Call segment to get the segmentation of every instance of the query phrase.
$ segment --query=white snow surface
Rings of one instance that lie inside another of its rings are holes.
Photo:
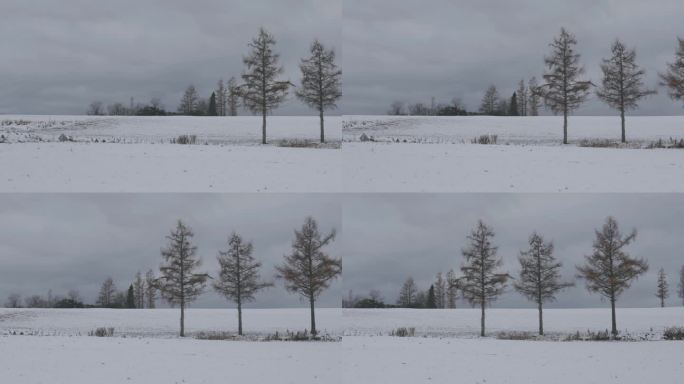
[[[340,192],[341,185],[340,117],[328,117],[326,133],[328,144],[321,146],[315,144],[319,137],[318,117],[268,117],[268,145],[261,145],[261,120],[256,117],[101,117],[79,116],[1,116],[0,133],[7,143],[0,143],[0,192]],[[171,144],[180,135],[197,135],[197,145]],[[311,142],[314,147],[291,147],[290,142]],[[74,141],[59,142],[60,134]]]
[[[627,121],[627,137],[630,142],[626,147],[616,148],[581,147],[578,143],[585,139],[620,141],[619,119],[614,117],[571,117],[569,125],[570,145],[562,145],[562,119],[555,117],[403,117],[347,116],[343,122],[344,187],[346,192],[684,192],[684,181],[675,175],[684,174],[684,149],[646,149],[650,144],[659,140],[667,143],[684,139],[684,117],[629,117]],[[497,135],[497,145],[471,144],[472,140],[481,135]],[[361,142],[362,134],[376,141]]]

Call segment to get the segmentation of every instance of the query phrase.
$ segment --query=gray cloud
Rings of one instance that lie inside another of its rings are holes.
[[[457,273],[463,259],[461,249],[466,246],[466,236],[480,218],[492,227],[496,234],[494,243],[499,246],[499,255],[504,261],[503,269],[516,276],[520,270],[517,257],[521,249],[525,249],[529,235],[535,230],[554,243],[556,256],[564,263],[562,274],[567,279],[574,279],[576,265],[583,263],[583,256],[591,253],[595,227],[599,229],[608,215],[615,216],[624,233],[637,228],[638,238],[627,250],[634,256],[647,258],[651,269],[620,297],[617,305],[647,307],[658,305],[655,293],[657,270],[662,267],[668,274],[671,289],[670,306],[681,303],[675,292],[680,269],[684,263],[682,256],[684,224],[684,197],[677,195],[628,195],[478,194],[396,194],[392,195],[359,195],[345,196],[343,205],[344,227],[344,291],[351,289],[358,294],[366,294],[372,289],[379,289],[388,303],[394,303],[405,279],[411,275],[421,289],[427,289],[434,280],[436,273],[454,269]],[[576,286],[561,293],[551,307],[589,307],[606,305],[598,295],[588,293],[581,280]],[[499,307],[527,307],[533,305],[510,289],[495,305]]]
[[[158,194],[73,194],[57,195],[7,194],[0,197],[0,296],[3,300],[11,291],[25,295],[44,294],[51,288],[55,294],[65,294],[70,289],[78,289],[87,302],[94,302],[101,283],[110,275],[121,289],[127,288],[138,270],[157,269],[161,262],[160,249],[167,244],[165,237],[181,218],[195,231],[195,242],[203,262],[203,269],[214,275],[218,267],[216,256],[219,249],[225,249],[227,237],[234,230],[253,242],[255,257],[263,262],[262,275],[263,279],[273,279],[274,267],[290,249],[294,229],[302,225],[306,216],[317,218],[321,230],[341,229],[341,216],[339,198],[329,195]],[[281,281],[276,283],[276,287],[260,293],[252,307],[293,307],[305,305],[297,296],[286,292]],[[209,289],[193,306],[198,307],[224,307],[232,305]],[[341,281],[337,280],[319,299],[320,306],[339,306]],[[340,256],[339,240],[328,248],[331,255]]]
[[[91,101],[97,99],[107,103],[118,101],[128,103],[130,96],[143,103],[154,97],[161,97],[167,109],[175,110],[183,90],[193,82],[204,97],[209,96],[219,78],[238,77],[243,69],[242,58],[248,51],[247,43],[255,36],[261,25],[273,33],[278,41],[276,49],[286,70],[284,77],[298,84],[301,75],[298,68],[299,59],[308,54],[309,45],[315,37],[336,50],[341,50],[341,0],[267,0],[263,1],[217,0],[188,1],[176,0],[125,0],[113,2],[77,0],[55,1],[43,0],[27,2],[5,2],[0,8],[4,21],[0,25],[2,60],[0,64],[0,113],[51,114],[83,114]],[[276,113],[283,114],[299,114],[312,112],[292,96]]]
[[[345,0],[344,7],[343,42],[344,49],[345,95],[342,111],[346,114],[383,114],[393,100],[428,103],[433,96],[439,101],[448,102],[454,97],[462,98],[470,110],[476,110],[486,87],[495,84],[503,95],[510,96],[521,78],[536,76],[539,80],[544,70],[543,58],[553,37],[565,26],[577,36],[579,50],[589,78],[598,84],[601,74],[599,66],[601,58],[609,56],[611,43],[618,37],[628,45],[637,48],[639,62],[647,71],[646,83],[653,88],[658,84],[657,72],[664,70],[667,62],[673,61],[684,8],[679,0],[664,0],[654,4],[636,0],[608,0],[552,1],[524,0],[514,2],[498,0],[436,0],[425,3],[407,0]],[[667,98],[665,90],[660,88],[660,94],[644,101],[638,115],[682,114],[682,105]],[[589,115],[613,113],[594,97],[577,113]]]

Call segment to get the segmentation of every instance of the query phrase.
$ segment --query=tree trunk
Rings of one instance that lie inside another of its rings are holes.
[[[180,337],[184,337],[184,304],[181,304],[181,308],[180,325]]]
[[[324,116],[322,108],[320,111],[320,139],[321,143],[323,143],[325,142],[324,131]]]
[[[316,329],[315,318],[314,303],[314,299],[312,295],[310,298],[310,305],[311,325],[311,335],[315,337],[317,333]]]
[[[243,335],[242,324],[241,306],[241,302],[239,300],[238,302],[238,333],[241,337]]]
[[[543,335],[544,334],[543,327],[543,320],[542,305],[541,300],[538,304],[539,320],[539,335]]]
[[[484,337],[485,335],[485,305],[484,300],[481,304],[481,337]]]
[[[625,124],[625,112],[623,111],[621,111],[621,118],[622,136],[622,143],[626,143],[626,139]]]
[[[612,320],[612,328],[611,332],[613,336],[617,336],[617,331],[616,320],[615,303],[615,299],[613,298],[611,298],[611,302]]]
[[[567,111],[564,111],[564,135],[563,144],[568,144],[568,137],[567,133],[568,123],[568,115]]]
[[[262,114],[262,144],[266,144],[266,113],[265,110]]]

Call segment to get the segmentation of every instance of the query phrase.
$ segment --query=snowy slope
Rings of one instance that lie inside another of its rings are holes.
[[[646,149],[654,141],[684,140],[684,117],[633,117],[628,120],[627,136],[631,143],[625,148],[604,148],[582,147],[578,144],[584,139],[620,141],[619,119],[612,117],[572,117],[569,130],[571,145],[562,146],[562,121],[557,117],[513,118],[481,117],[375,117],[348,116],[343,123],[344,143],[342,147],[344,163],[343,176],[345,192],[684,192],[684,181],[675,175],[684,174],[684,149]],[[481,135],[497,135],[497,145],[471,144],[472,140]],[[359,142],[363,135],[376,141]]]
[[[261,146],[261,120],[256,117],[163,117],[1,116],[0,133],[8,143],[0,144],[0,192],[336,192],[341,190],[340,117],[328,117],[326,133],[329,143],[323,146],[315,144],[319,137],[318,117],[269,117],[269,145]],[[171,144],[179,135],[197,135],[197,145]],[[314,143],[314,148],[290,147],[292,141]],[[59,142],[60,134],[68,137],[74,142]],[[288,146],[282,146],[284,140]]]

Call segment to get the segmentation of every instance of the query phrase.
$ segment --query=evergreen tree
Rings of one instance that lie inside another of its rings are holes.
[[[132,309],[136,308],[136,303],[133,285],[131,284],[128,289],[127,291],[126,300],[126,305],[125,303],[126,308]]]
[[[669,296],[669,288],[665,272],[663,268],[661,268],[658,273],[657,288],[656,296],[660,301],[660,306],[665,308],[665,301]]]
[[[279,55],[273,52],[273,47],[276,43],[275,38],[262,27],[258,36],[249,43],[251,51],[243,60],[247,70],[241,75],[245,83],[240,88],[240,94],[246,107],[254,113],[260,113],[262,117],[262,144],[266,144],[266,115],[279,106],[285,99],[290,85],[289,81],[280,81],[275,79],[285,71],[279,64]]]
[[[216,93],[214,92],[213,91],[210,97],[207,113],[208,116],[218,116],[217,107]]]
[[[487,90],[482,100],[481,105],[479,110],[481,114],[486,115],[494,115],[497,113],[497,109],[499,104],[499,96],[496,87],[492,84]]]
[[[341,82],[342,72],[335,62],[335,51],[326,49],[317,39],[312,44],[310,49],[311,57],[301,60],[300,67],[302,74],[302,79],[301,86],[296,92],[296,96],[309,106],[316,109],[319,113],[320,121],[320,139],[321,143],[325,142],[324,127],[324,110],[336,108],[336,102],[342,96],[341,87]]]
[[[407,308],[412,308],[417,306],[417,298],[418,290],[412,277],[409,277],[404,283],[400,291],[399,298],[397,303],[400,307]]]
[[[437,308],[436,301],[435,290],[434,285],[431,285],[428,291],[426,300],[425,305],[426,308],[431,309]]]
[[[549,301],[554,301],[556,293],[563,289],[575,285],[571,283],[562,282],[559,271],[563,264],[557,261],[553,254],[553,243],[545,243],[543,237],[534,232],[529,239],[529,246],[528,250],[520,252],[519,261],[521,266],[520,277],[514,284],[514,288],[523,295],[537,304],[539,317],[539,334],[543,336],[543,303]]]
[[[621,120],[622,134],[621,139],[624,144],[626,142],[625,123],[625,115],[626,111],[638,108],[638,101],[649,95],[656,93],[654,90],[645,89],[643,83],[644,70],[639,68],[635,62],[636,56],[636,50],[629,50],[617,39],[612,47],[612,57],[608,59],[604,59],[601,67],[603,74],[602,86],[597,91],[597,96],[611,107],[620,111]]]
[[[508,109],[508,115],[511,116],[519,116],[519,109],[517,93],[515,91],[511,97]]]
[[[563,137],[563,144],[568,144],[568,115],[579,107],[588,98],[591,82],[580,80],[580,76],[584,73],[584,69],[579,63],[580,55],[575,52],[576,41],[575,37],[562,28],[560,36],[556,37],[551,45],[553,53],[544,59],[548,70],[543,76],[546,83],[539,87],[541,93],[547,106],[556,114],[562,113],[564,118]]]
[[[674,100],[684,100],[684,39],[678,38],[679,45],[676,54],[675,62],[668,64],[668,70],[664,73],[660,74],[661,81],[661,85],[666,86],[669,90],[670,97]]]
[[[527,107],[529,116],[539,116],[539,110],[542,106],[541,101],[541,94],[538,83],[536,77],[532,77],[528,83],[528,96]]]
[[[586,280],[586,287],[591,292],[596,292],[609,300],[611,304],[612,326],[612,334],[617,335],[615,304],[618,297],[631,285],[632,281],[648,270],[648,265],[645,260],[633,258],[623,249],[636,239],[636,229],[625,237],[620,231],[618,225],[614,218],[608,217],[600,232],[595,230],[595,238],[593,245],[593,254],[586,256],[586,265],[577,267],[578,277]]]
[[[290,292],[299,294],[309,301],[311,318],[311,333],[314,337],[317,333],[315,319],[315,300],[324,290],[328,288],[332,281],[342,273],[342,260],[331,257],[322,250],[335,239],[335,229],[325,236],[319,232],[317,222],[311,217],[307,217],[303,226],[299,231],[295,230],[295,238],[292,244],[292,250],[290,254],[285,256],[285,262],[281,265],[276,267],[278,278],[284,279],[286,289]]]
[[[184,115],[193,115],[197,114],[199,101],[199,96],[196,89],[194,85],[190,85],[185,91],[178,108],[178,112]]]
[[[169,242],[166,248],[162,249],[161,254],[165,262],[160,268],[160,276],[156,281],[161,294],[172,306],[180,305],[180,336],[184,338],[184,318],[186,306],[203,293],[208,275],[204,273],[199,274],[194,271],[201,265],[201,261],[196,255],[197,247],[192,244],[193,232],[179,220],[175,229],[166,237]]]
[[[461,268],[464,276],[457,280],[458,285],[464,297],[472,306],[479,305],[481,310],[481,336],[485,336],[485,307],[499,297],[504,291],[506,283],[510,276],[506,273],[497,272],[498,267],[502,266],[502,260],[497,257],[497,247],[492,244],[494,233],[490,227],[479,221],[477,226],[468,236],[469,246],[461,251],[466,261]]]
[[[273,284],[260,281],[259,270],[262,264],[254,259],[252,255],[253,248],[252,243],[243,241],[242,237],[235,233],[232,233],[228,242],[228,249],[225,251],[219,251],[218,260],[220,266],[219,277],[213,284],[214,289],[228,299],[236,303],[238,311],[238,334],[242,336],[242,304],[253,301],[257,292],[264,288],[272,286]]]

